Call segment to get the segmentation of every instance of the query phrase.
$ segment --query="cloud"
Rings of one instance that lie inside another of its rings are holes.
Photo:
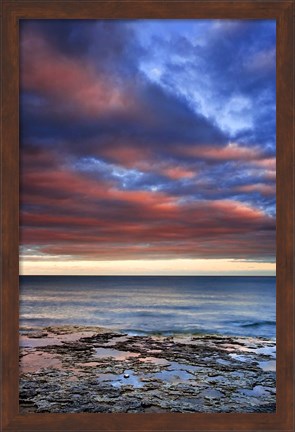
[[[221,161],[242,161],[246,160],[251,161],[263,158],[262,148],[258,147],[252,147],[240,146],[235,143],[230,143],[222,148],[211,146],[197,146],[190,148],[180,148],[179,151],[190,156],[192,156],[198,159],[220,162]]]
[[[171,23],[163,34],[155,22],[59,20],[31,20],[21,23],[21,87],[20,110],[21,186],[21,244],[41,254],[96,260],[191,258],[229,258],[273,260],[275,252],[275,27],[272,21],[204,21]]]
[[[234,141],[239,138],[248,145],[254,143],[268,144],[273,150],[275,146],[275,27],[274,21],[263,21],[224,20],[220,21],[207,21],[202,24],[196,24],[196,31],[173,36],[167,39],[155,37],[150,44],[154,47],[151,56],[142,60],[142,69],[153,79],[150,72],[159,62],[161,73],[157,77],[156,82],[173,92],[177,92],[186,97],[189,102],[198,112],[215,121],[222,131],[229,134],[229,139]],[[263,119],[266,127],[260,127]]]
[[[30,32],[28,34],[24,33],[22,38],[21,63],[21,85],[25,88],[27,92],[37,92],[54,102],[53,110],[73,117],[81,115],[96,117],[105,115],[109,112],[113,112],[136,109],[136,102],[132,98],[127,88],[122,89],[115,80],[103,73],[98,71],[92,63],[84,59],[80,59],[68,57],[57,51],[55,51],[42,34]],[[45,110],[49,108],[48,103]]]
[[[124,250],[124,258],[143,257],[176,256],[180,253],[183,257],[199,257],[203,256],[230,257],[237,253],[239,257],[261,254],[268,257],[270,244],[274,244],[275,220],[257,209],[229,200],[201,201],[184,202],[162,192],[120,190],[102,180],[83,179],[76,173],[64,171],[28,175],[23,192],[26,204],[21,216],[22,232],[22,244],[34,246],[38,243],[41,252],[65,255],[77,254],[82,258],[100,259],[105,255],[119,258]],[[263,240],[263,246],[256,248],[257,232]],[[212,245],[222,244],[221,248],[212,250]],[[249,244],[245,250],[245,243]]]

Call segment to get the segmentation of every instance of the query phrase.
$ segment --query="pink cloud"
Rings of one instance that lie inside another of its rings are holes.
[[[257,147],[247,147],[239,145],[235,143],[229,143],[226,147],[206,146],[202,146],[184,147],[178,148],[178,152],[185,155],[203,159],[221,161],[249,161],[258,159],[262,157],[261,149]]]
[[[109,146],[105,145],[104,147],[99,149],[99,156],[108,158],[112,161],[129,168],[131,167],[140,169],[144,171],[149,171],[151,168],[151,163],[149,162],[151,158],[151,151],[146,148],[142,148],[136,145],[136,143],[131,144],[129,143],[125,143],[121,141],[120,143],[115,145]]]
[[[105,194],[104,185],[97,181],[86,178],[76,173],[60,169],[56,169],[49,172],[42,172],[40,171],[28,173],[24,176],[22,184],[24,189],[24,194],[28,189],[30,194],[35,194],[38,196],[55,195],[58,197],[60,195],[66,197],[78,196],[76,197],[86,196],[89,198],[102,198]]]
[[[66,109],[74,114],[77,111],[86,115],[96,116],[105,114],[106,112],[115,111],[135,110],[137,104],[130,91],[131,87],[128,89],[125,84],[124,89],[110,77],[97,71],[91,63],[77,59],[73,60],[53,50],[41,35],[33,32],[26,32],[22,39],[22,71],[21,75],[23,88],[30,90],[39,90],[47,94],[58,102],[62,103],[61,110],[64,111]]]
[[[160,166],[159,172],[170,178],[174,180],[177,180],[185,178],[192,178],[198,173],[194,170],[191,170],[187,168],[179,166],[167,165],[162,168]]]
[[[38,181],[42,186],[42,190],[46,195],[46,188],[54,178],[67,191],[71,191],[71,195],[60,203],[59,212],[48,212],[48,207],[52,206],[54,202],[53,198],[40,197],[39,205],[44,205],[47,211],[42,213],[23,212],[21,219],[23,225],[21,239],[22,244],[31,245],[39,245],[41,251],[47,253],[76,256],[90,259],[102,259],[161,258],[182,256],[187,257],[204,256],[216,256],[241,257],[255,253],[269,253],[270,245],[274,243],[274,220],[258,209],[229,200],[208,201],[180,204],[172,196],[146,191],[123,191],[113,188],[106,190],[101,183],[96,189],[91,181],[66,172],[48,176],[32,176],[30,180]],[[83,202],[80,197],[83,192],[87,191],[87,197],[103,199],[105,204],[96,207],[95,201],[87,199],[87,214],[83,215]],[[33,202],[38,203],[38,197],[28,195],[25,200],[29,204]],[[69,209],[81,210],[78,215],[66,214]],[[257,236],[261,237],[262,244],[257,245]],[[117,203],[114,211],[108,204]]]
[[[255,165],[255,166],[269,170],[275,170],[276,168],[276,158],[274,157],[270,157],[272,158],[266,158],[258,160],[252,163]]]
[[[237,191],[242,192],[260,192],[261,194],[266,196],[275,194],[276,190],[276,189],[275,185],[270,185],[258,183],[257,184],[245,185],[236,188]]]

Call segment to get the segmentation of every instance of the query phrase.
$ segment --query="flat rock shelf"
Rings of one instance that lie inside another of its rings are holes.
[[[183,412],[275,412],[276,408],[275,340],[215,335],[176,335],[172,336],[142,335],[129,335],[101,328],[91,327],[67,326],[69,327],[50,327],[39,329],[22,329],[20,339],[20,412],[55,413],[94,412],[100,413]]]

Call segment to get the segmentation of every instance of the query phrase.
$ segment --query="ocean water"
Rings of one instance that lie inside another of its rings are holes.
[[[275,322],[276,306],[276,277],[213,277],[193,276],[189,277],[103,276],[20,276],[20,325],[33,327],[71,324],[107,327],[114,330],[120,330],[130,334],[167,334],[183,333],[236,335],[275,338],[276,330]]]

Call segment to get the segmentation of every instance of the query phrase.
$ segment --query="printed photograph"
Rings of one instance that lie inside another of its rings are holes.
[[[20,413],[274,413],[276,408],[276,20],[147,20],[20,20],[20,368],[19,401]]]

